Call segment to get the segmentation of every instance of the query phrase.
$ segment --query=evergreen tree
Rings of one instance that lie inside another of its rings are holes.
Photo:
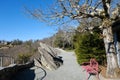
[[[103,64],[105,61],[105,55],[104,44],[102,40],[101,38],[100,40],[99,34],[95,32],[94,31],[92,35],[90,32],[85,32],[87,33],[82,33],[80,36],[80,33],[76,33],[76,35],[74,37],[74,44],[76,49],[75,50],[77,58],[78,63],[81,64],[84,62],[88,62],[90,58],[96,58],[99,63],[99,64]]]

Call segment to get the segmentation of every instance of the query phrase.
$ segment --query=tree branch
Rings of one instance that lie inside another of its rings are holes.
[[[104,10],[105,14],[105,16],[109,18],[110,16],[110,6],[111,0],[102,0]]]
[[[73,19],[78,18],[87,18],[91,17],[92,18],[96,17],[102,19],[104,18],[104,16],[97,14],[93,12],[92,14],[92,12],[90,13],[79,12],[79,14],[72,16]]]

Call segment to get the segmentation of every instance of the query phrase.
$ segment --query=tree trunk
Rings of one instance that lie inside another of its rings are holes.
[[[117,56],[119,68],[120,68],[120,42],[117,41],[116,47],[117,51]]]
[[[117,32],[114,32],[114,37],[116,50],[118,63],[119,69],[120,67],[120,43],[118,39],[118,35],[119,36]]]
[[[118,67],[117,59],[117,55],[115,49],[114,40],[113,36],[112,27],[110,26],[111,27],[107,27],[103,28],[103,35],[104,39],[103,37],[104,41],[105,47],[107,59],[107,68],[106,75],[109,77],[117,77],[117,73],[116,70]]]

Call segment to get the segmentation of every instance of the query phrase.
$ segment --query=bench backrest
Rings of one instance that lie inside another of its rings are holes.
[[[94,59],[90,59],[90,66],[97,71],[98,71],[98,62]]]

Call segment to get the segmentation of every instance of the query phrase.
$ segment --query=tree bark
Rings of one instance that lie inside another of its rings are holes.
[[[116,48],[117,52],[117,56],[119,68],[120,68],[120,42],[117,41]]]
[[[117,73],[116,70],[118,67],[117,56],[115,48],[113,34],[112,30],[112,26],[107,27],[103,28],[103,33],[104,39],[103,37],[104,41],[105,47],[107,59],[107,70],[106,75],[109,77],[117,77]]]
[[[118,36],[119,36],[117,32],[114,32],[114,34],[115,46],[117,55],[117,59],[119,68],[120,68],[120,42],[118,40]]]

